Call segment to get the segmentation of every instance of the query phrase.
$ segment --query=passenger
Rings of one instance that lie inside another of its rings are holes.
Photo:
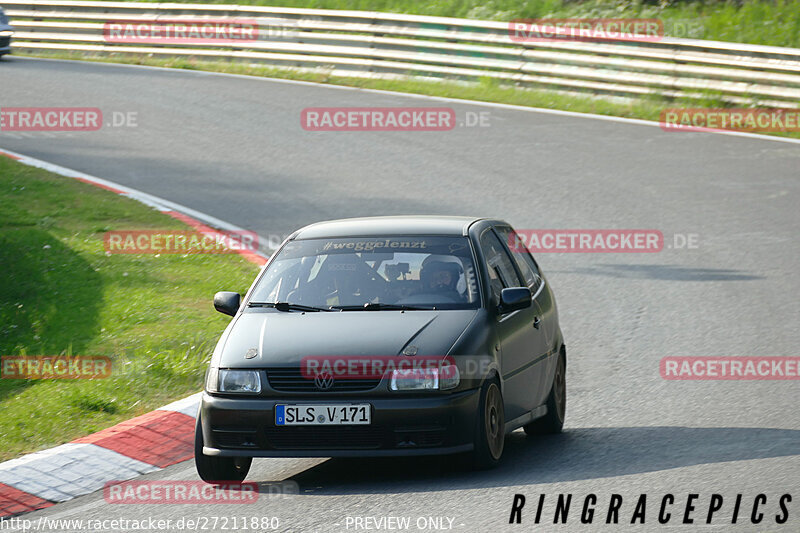
[[[461,302],[465,301],[464,296],[457,290],[457,286],[460,276],[463,272],[462,267],[451,258],[445,255],[443,260],[440,256],[431,255],[423,261],[420,271],[420,279],[422,283],[422,287],[421,294],[427,294],[439,296],[446,298],[445,302],[449,301],[456,302]]]

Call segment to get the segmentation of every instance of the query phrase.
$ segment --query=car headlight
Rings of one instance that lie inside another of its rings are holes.
[[[391,375],[390,384],[390,389],[395,391],[404,390],[446,390],[454,388],[460,383],[460,375],[458,369],[455,365],[449,365],[439,368],[405,369],[393,370]]]
[[[206,383],[206,391],[211,392],[234,393],[261,393],[261,388],[260,375],[258,371],[247,370],[219,369],[215,367],[211,367],[208,373]]]
[[[219,370],[216,366],[211,366],[208,371],[206,377],[206,390],[209,392],[218,392],[218,382]]]

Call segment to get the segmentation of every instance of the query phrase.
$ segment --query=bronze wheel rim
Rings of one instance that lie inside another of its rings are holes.
[[[504,418],[501,395],[499,389],[496,384],[492,383],[487,391],[485,406],[485,430],[488,448],[491,454],[494,459],[499,459],[502,454],[504,443]]]

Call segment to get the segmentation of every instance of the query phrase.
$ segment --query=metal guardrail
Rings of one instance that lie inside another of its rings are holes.
[[[515,42],[510,38],[508,22],[486,21],[387,13],[215,4],[187,4],[46,0],[37,1],[1,0],[16,30],[12,47],[27,51],[74,51],[93,54],[128,54],[235,61],[306,70],[320,70],[333,75],[379,77],[419,77],[441,79],[473,80],[488,77],[504,84],[626,96],[658,95],[670,98],[705,99],[714,96],[734,104],[789,108],[800,108],[800,49],[671,38],[593,42],[566,40]],[[104,35],[104,24],[118,20],[150,22],[177,19],[254,20],[259,28],[258,39],[233,43],[207,41],[199,44],[187,42],[149,44],[109,42]]]

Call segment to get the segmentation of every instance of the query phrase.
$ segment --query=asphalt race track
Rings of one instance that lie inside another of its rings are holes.
[[[98,106],[109,122],[114,112],[135,113],[136,124],[83,133],[0,133],[1,147],[155,194],[265,235],[281,236],[302,225],[323,219],[384,214],[461,214],[503,217],[518,228],[630,228],[662,230],[665,250],[652,254],[540,254],[537,258],[555,290],[568,349],[568,409],[564,434],[532,440],[518,430],[507,439],[503,465],[490,472],[466,473],[443,458],[390,460],[256,459],[247,480],[264,482],[264,495],[253,505],[109,505],[99,492],[25,516],[31,519],[181,518],[206,516],[279,517],[281,531],[367,531],[356,526],[355,517],[411,517],[410,531],[433,530],[436,523],[453,531],[646,531],[671,529],[713,531],[800,531],[800,426],[798,381],[667,381],[659,375],[659,361],[666,356],[775,356],[800,354],[800,210],[800,144],[718,134],[665,132],[655,126],[260,79],[87,63],[8,58],[0,62],[1,106]],[[309,132],[299,125],[302,108],[343,106],[453,106],[460,125],[446,132]],[[191,461],[145,477],[152,479],[197,479]],[[556,497],[573,494],[568,525],[552,525]],[[270,497],[268,481],[296,481],[299,496]],[[623,496],[619,525],[604,525],[609,499],[616,493]],[[580,524],[581,504],[588,493],[599,500],[593,524]],[[648,494],[646,525],[629,525],[639,494]],[[508,525],[515,492],[527,496],[521,525]],[[658,524],[658,507],[665,494],[676,496],[669,524]],[[726,501],[711,526],[704,525],[710,497],[717,492]],[[763,523],[751,524],[752,501],[760,493],[767,495]],[[775,524],[780,495],[792,494],[787,524]],[[693,525],[681,524],[689,493],[698,495]],[[697,234],[696,249],[676,248],[674,235]],[[738,523],[729,524],[736,494],[744,494]],[[540,526],[534,523],[538,495],[546,495]],[[486,127],[467,127],[467,122],[483,111]]]

